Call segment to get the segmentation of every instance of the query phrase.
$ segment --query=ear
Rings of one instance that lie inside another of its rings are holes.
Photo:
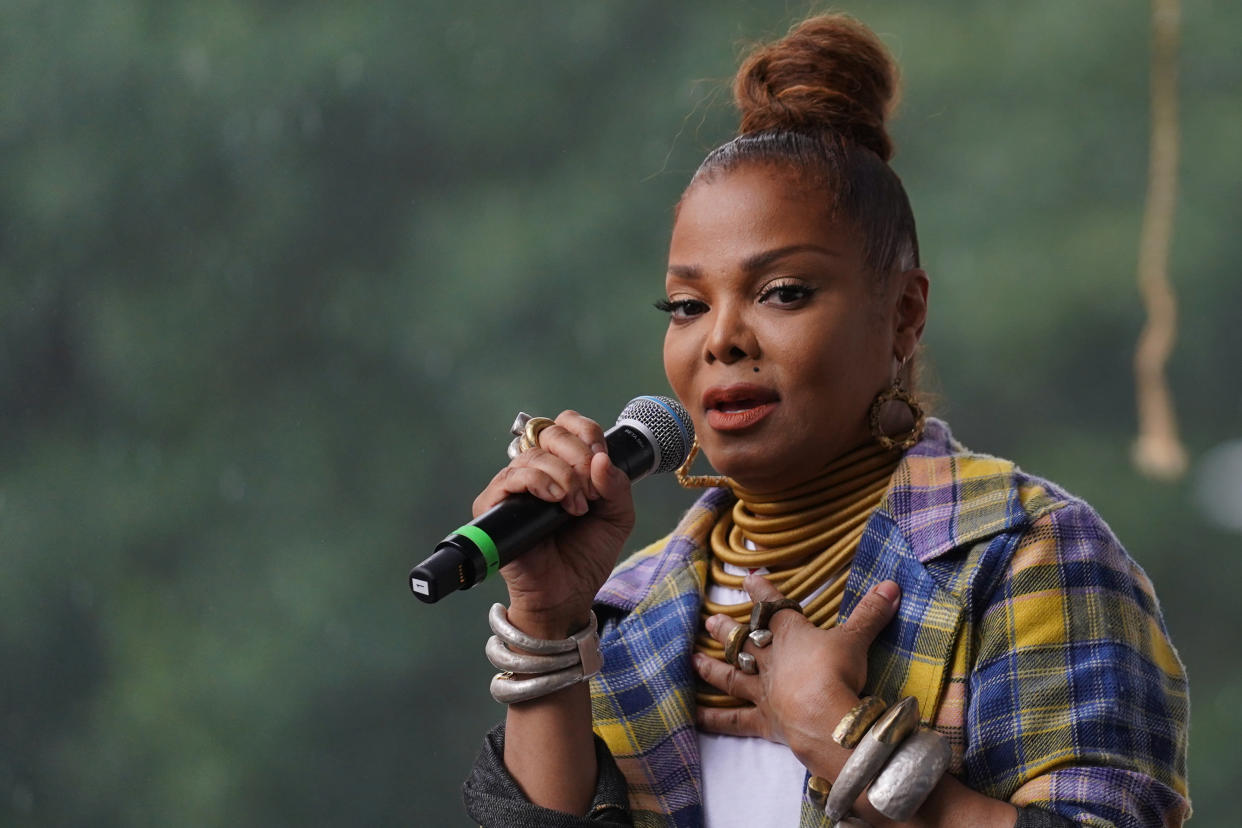
[[[913,355],[922,335],[926,320],[929,285],[928,275],[922,269],[918,268],[902,272],[895,277],[894,350],[908,358]]]

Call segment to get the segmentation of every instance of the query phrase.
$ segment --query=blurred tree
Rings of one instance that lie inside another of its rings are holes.
[[[792,13],[781,3],[551,3],[520,11],[499,2],[258,3],[131,0],[77,3],[0,3],[0,717],[0,825],[465,824],[456,793],[485,727],[500,714],[487,696],[483,617],[496,583],[428,609],[407,595],[404,573],[450,527],[500,462],[513,410],[552,412],[571,406],[606,419],[632,394],[662,390],[657,299],[671,207],[704,151],[732,132],[727,86],[741,42],[782,32]],[[1213,633],[1239,623],[1237,535],[1208,525],[1191,502],[1192,481],[1171,488],[1137,479],[1125,460],[1133,425],[1129,363],[1142,312],[1131,284],[1146,157],[1146,12],[1133,4],[1054,2],[1015,8],[967,0],[931,5],[856,1],[845,5],[878,29],[902,59],[908,83],[896,164],[912,194],[934,290],[929,347],[945,412],[968,445],[1011,456],[1096,504],[1154,578],[1192,677],[1195,706],[1192,794],[1204,824],[1229,811],[1232,745],[1242,734],[1242,665],[1220,655]],[[1242,344],[1242,288],[1230,272],[1242,239],[1222,231],[1236,215],[1242,67],[1232,40],[1242,9],[1223,3],[1186,9],[1183,70],[1184,170],[1174,269],[1185,277],[1184,338],[1169,367],[1192,456],[1237,435],[1242,399],[1228,379]],[[690,498],[666,480],[642,485],[635,546],[667,530]]]

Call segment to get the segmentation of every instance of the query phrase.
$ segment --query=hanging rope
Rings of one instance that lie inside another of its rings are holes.
[[[1176,337],[1177,315],[1176,300],[1167,274],[1176,202],[1179,149],[1177,57],[1180,33],[1180,0],[1152,0],[1151,128],[1148,189],[1138,255],[1138,285],[1149,318],[1139,336],[1134,361],[1139,432],[1133,450],[1133,461],[1139,470],[1150,477],[1169,480],[1180,478],[1187,466],[1187,454],[1179,438],[1175,414],[1164,371]]]

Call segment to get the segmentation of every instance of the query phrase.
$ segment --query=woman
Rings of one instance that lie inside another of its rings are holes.
[[[866,695],[882,707],[913,696],[914,720],[942,735],[949,769],[907,822],[922,825],[1179,825],[1190,813],[1184,778],[1187,713],[1185,674],[1167,638],[1150,584],[1090,507],[1005,461],[965,451],[906,394],[926,316],[929,279],[920,268],[913,218],[901,183],[886,163],[893,152],[883,124],[895,94],[896,66],[872,32],[847,17],[811,18],[743,62],[734,89],[742,115],[740,135],[707,156],[678,205],[669,251],[664,359],[670,385],[692,416],[701,449],[720,475],[671,535],[612,570],[634,523],[628,480],[608,460],[598,424],[565,411],[496,476],[475,502],[476,516],[512,493],[529,492],[580,517],[544,546],[503,568],[511,603],[494,628],[520,656],[530,637],[579,649],[560,656],[593,673],[593,624],[598,624],[603,666],[596,678],[509,705],[505,725],[490,734],[466,789],[467,811],[485,825],[827,825],[821,788],[835,782],[836,800],[871,825],[894,825],[857,789],[863,744],[833,734],[867,715]],[[883,740],[877,724],[862,739]]]

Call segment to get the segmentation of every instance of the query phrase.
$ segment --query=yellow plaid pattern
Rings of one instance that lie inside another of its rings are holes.
[[[1034,804],[1090,826],[1178,826],[1190,814],[1184,773],[1188,706],[1185,673],[1167,637],[1151,583],[1088,505],[1003,460],[967,452],[953,441],[944,423],[930,419],[924,438],[900,463],[884,500],[867,525],[845,588],[843,619],[874,584],[891,577],[902,586],[902,607],[870,651],[868,691],[891,700],[907,694],[918,698],[924,723],[941,731],[953,746],[952,772],[974,789],[1019,805]],[[634,825],[700,825],[700,768],[693,722],[693,676],[689,660],[697,620],[710,527],[733,500],[726,490],[709,491],[669,537],[624,562],[598,596],[597,612],[603,620],[604,671],[592,684],[596,727],[628,779]],[[803,807],[803,827],[826,825],[823,816]]]

